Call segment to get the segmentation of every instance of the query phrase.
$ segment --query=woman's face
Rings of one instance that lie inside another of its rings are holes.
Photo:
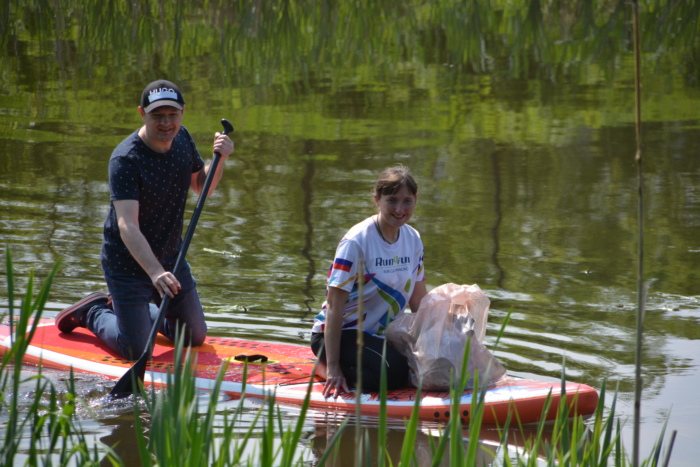
[[[375,197],[375,203],[379,210],[379,217],[382,222],[394,228],[399,228],[410,220],[417,201],[417,195],[412,194],[406,186],[402,186],[396,194],[385,194],[378,198]]]

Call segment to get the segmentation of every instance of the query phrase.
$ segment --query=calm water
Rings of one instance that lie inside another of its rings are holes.
[[[380,169],[399,162],[411,167],[419,183],[419,202],[411,224],[423,234],[428,288],[449,282],[478,284],[492,300],[487,341],[491,345],[508,310],[513,316],[496,354],[511,375],[559,380],[565,358],[567,378],[596,387],[619,385],[619,410],[626,449],[632,450],[637,283],[638,204],[631,52],[558,67],[507,55],[487,39],[490,57],[456,63],[456,51],[428,34],[400,37],[404,45],[415,39],[413,52],[402,54],[368,33],[370,45],[350,43],[351,54],[329,39],[338,54],[311,56],[307,35],[278,31],[282,37],[264,35],[267,17],[218,11],[228,24],[195,10],[179,34],[158,21],[152,30],[114,30],[117,20],[70,13],[53,21],[34,10],[24,16],[11,11],[0,77],[0,240],[11,249],[20,288],[32,268],[42,278],[57,259],[63,261],[46,314],[50,316],[91,290],[105,290],[99,261],[101,229],[108,207],[107,162],[113,148],[141,123],[136,108],[144,83],[163,76],[180,83],[188,103],[184,121],[205,156],[223,117],[233,122],[236,147],[216,193],[208,200],[188,255],[198,282],[211,335],[306,344],[313,319],[324,298],[326,269],[344,230],[374,212],[369,190]],[[642,456],[646,458],[668,417],[667,436],[677,430],[671,465],[693,465],[696,439],[700,434],[700,290],[700,135],[698,74],[681,55],[662,58],[648,52],[644,62],[643,120],[645,196],[644,267],[648,290],[643,359]],[[96,413],[83,415],[85,426],[106,442],[134,446],[129,411],[100,407]],[[320,454],[339,417],[313,413],[305,433],[309,460]],[[84,377],[77,383],[88,399],[97,399],[110,389],[110,382]],[[390,435],[390,450],[400,450],[402,429],[395,425]],[[296,411],[285,408],[286,422],[294,423]],[[417,443],[428,448],[429,426]],[[232,39],[236,25],[247,34]],[[221,400],[222,410],[236,401]]]

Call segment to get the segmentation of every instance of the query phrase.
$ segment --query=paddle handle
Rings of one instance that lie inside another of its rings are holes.
[[[174,267],[172,273],[176,275],[182,266],[197,224],[202,211],[218,165],[221,156],[219,152],[215,152],[206,177],[204,185],[195,208]],[[153,325],[149,338],[149,344],[145,350],[150,358],[154,342],[170,300],[169,295],[165,294],[163,297],[156,320]],[[223,136],[234,131],[233,127],[228,120],[222,118]]]
[[[215,152],[203,188],[201,192],[190,222],[173,270],[173,274],[177,273],[182,265],[194,233],[195,228],[207,197],[221,156],[218,152]],[[223,118],[221,122],[224,129],[222,134],[226,135],[234,130],[230,122]]]

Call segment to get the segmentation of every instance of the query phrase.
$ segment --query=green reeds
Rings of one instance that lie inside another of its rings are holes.
[[[240,465],[245,463],[244,455],[255,426],[263,411],[257,413],[248,431],[237,437],[235,430],[242,412],[242,400],[237,409],[219,414],[218,405],[222,379],[228,366],[228,362],[223,362],[211,391],[207,396],[208,402],[204,409],[200,409],[200,390],[196,388],[195,360],[190,349],[184,350],[182,335],[178,334],[176,340],[174,365],[166,376],[167,385],[160,391],[153,385],[146,389],[142,389],[141,394],[151,417],[147,439],[139,437],[140,456],[143,465],[194,466],[217,466]],[[265,430],[261,460],[268,466],[273,458],[268,450],[269,444],[264,441],[274,435]],[[137,432],[142,433],[139,404],[134,398],[135,423]],[[244,377],[248,374],[246,365]]]
[[[101,454],[97,448],[97,442],[90,443],[74,419],[79,399],[76,394],[72,370],[68,381],[66,393],[59,392],[52,381],[42,376],[41,367],[36,375],[23,376],[23,361],[30,343],[36,332],[54,278],[60,263],[54,266],[34,297],[35,287],[34,272],[30,273],[19,309],[15,310],[14,277],[11,253],[6,248],[6,267],[8,290],[8,316],[0,316],[0,323],[8,317],[8,325],[15,334],[9,348],[4,348],[0,368],[0,430],[2,434],[2,443],[0,447],[0,465],[17,465],[21,463],[28,465],[99,465]],[[33,383],[33,392],[26,399],[28,404],[19,405],[20,393]],[[119,460],[109,448],[101,447],[100,451],[107,452],[107,459],[113,463]]]
[[[274,393],[268,395],[267,400],[255,414],[252,421],[242,419],[247,415],[243,408],[245,397],[245,383],[243,389],[243,395],[235,409],[220,411],[219,398],[222,382],[228,366],[225,361],[221,366],[214,384],[206,398],[209,402],[200,410],[200,397],[202,393],[196,386],[196,354],[189,349],[183,350],[183,341],[179,336],[176,340],[174,364],[166,379],[167,385],[160,391],[153,386],[141,393],[151,417],[147,443],[142,441],[140,445],[142,463],[172,466],[203,466],[258,465],[292,466],[303,464],[299,449],[311,393],[312,378],[309,383],[309,389],[295,424],[285,429],[280,408],[276,403]],[[246,432],[238,433],[235,428],[244,423],[251,424]],[[250,440],[259,436],[257,449],[249,449]],[[138,416],[139,406],[135,403],[137,431],[142,429]],[[242,375],[244,382],[247,375],[247,361]],[[261,433],[255,433],[258,423],[262,424]]]

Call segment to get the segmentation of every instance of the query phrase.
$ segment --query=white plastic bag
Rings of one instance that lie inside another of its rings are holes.
[[[448,283],[431,290],[421,301],[419,313],[404,314],[389,324],[386,336],[390,344],[406,356],[411,370],[411,381],[416,387],[422,379],[422,389],[446,390],[450,388],[451,381],[459,381],[463,359],[467,341],[471,340],[467,371],[471,376],[467,387],[473,387],[473,375],[475,370],[479,369],[479,380],[484,384],[491,384],[506,375],[505,370],[482,343],[485,334],[490,301],[477,285],[468,286]]]

